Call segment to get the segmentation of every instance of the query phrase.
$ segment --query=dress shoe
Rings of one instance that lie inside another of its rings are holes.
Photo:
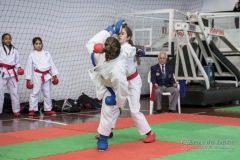
[[[158,110],[157,109],[156,114],[160,114],[164,112],[162,110]]]
[[[172,110],[168,110],[168,113],[175,113],[177,111]]]

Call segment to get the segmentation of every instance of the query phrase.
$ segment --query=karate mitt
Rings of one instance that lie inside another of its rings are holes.
[[[24,74],[24,70],[22,68],[18,68],[17,72],[19,76],[20,75],[23,75]]]
[[[94,45],[94,48],[93,52],[96,53],[101,53],[103,49],[103,44],[102,43],[98,43]]]
[[[26,86],[28,89],[32,89],[33,88],[33,84],[32,84],[31,80],[27,80],[26,82]]]
[[[108,105],[116,105],[116,103],[115,96],[113,95],[109,96],[108,95],[105,99],[105,103]]]
[[[110,31],[113,33],[111,34],[116,34],[115,29],[114,30],[115,25],[113,23],[112,25],[108,26],[105,30],[109,32]]]
[[[125,21],[126,20],[119,20],[116,24],[115,29],[115,33],[118,34],[119,34],[123,25]]]
[[[136,46],[136,55],[137,57],[141,57],[145,56],[145,52],[144,49],[139,46]]]
[[[53,76],[52,80],[52,84],[55,85],[57,85],[59,82],[58,78],[56,77],[58,76]]]

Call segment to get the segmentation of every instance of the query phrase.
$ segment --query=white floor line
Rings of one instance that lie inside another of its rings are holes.
[[[70,115],[74,115],[72,114],[77,115],[85,115],[95,117],[100,117],[100,115],[89,115],[87,112],[86,114],[79,112],[75,113],[65,113],[60,115],[67,115],[65,114]],[[59,115],[61,114],[56,114]]]
[[[101,112],[101,110],[95,110],[91,111],[84,111],[69,113],[71,112],[57,112],[57,115],[67,114],[71,114],[84,113],[92,113]]]
[[[20,120],[24,118],[14,118],[12,119],[0,120],[0,121],[4,122],[2,121],[9,121]]]
[[[89,113],[100,112],[102,111],[100,110],[95,110],[91,111],[82,111],[79,113],[83,112],[86,113],[84,112],[88,113],[91,112]]]
[[[149,110],[142,110],[142,109],[139,111],[149,112]],[[123,111],[126,110],[131,110],[129,109],[122,109]]]
[[[85,115],[95,117],[100,117],[100,115],[95,115],[83,114],[77,114],[80,115]]]
[[[62,125],[69,125],[65,123],[56,122],[48,120],[37,119],[29,118],[20,118],[23,119],[32,120],[44,122],[57,124]]]

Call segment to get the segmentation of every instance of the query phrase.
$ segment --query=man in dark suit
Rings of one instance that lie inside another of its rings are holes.
[[[159,63],[153,66],[151,66],[151,81],[155,90],[155,102],[157,106],[157,113],[162,113],[162,105],[161,107],[162,99],[162,93],[165,92],[170,92],[171,94],[171,96],[169,96],[169,111],[167,112],[175,112],[179,94],[179,90],[177,87],[177,83],[174,77],[174,68],[171,66],[167,64],[167,54],[164,52],[160,52],[159,56],[158,54],[158,59]]]

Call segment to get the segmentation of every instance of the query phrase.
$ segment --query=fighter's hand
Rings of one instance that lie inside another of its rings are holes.
[[[115,25],[113,24],[109,26],[108,26],[105,30],[112,33],[112,34],[116,34],[115,27]]]
[[[156,90],[158,88],[158,84],[156,83],[154,85]]]
[[[126,20],[120,20],[116,23],[115,30],[116,34],[119,34],[121,32],[123,24],[127,23],[124,21]]]
[[[136,55],[137,57],[141,57],[145,56],[145,52],[144,49],[139,46],[136,46]]]
[[[178,84],[176,83],[174,83],[173,86],[175,88],[177,88]]]
[[[20,66],[17,71],[18,75],[23,75],[24,73],[24,71]]]
[[[59,82],[59,80],[56,75],[52,77],[52,83],[53,85],[57,85]]]
[[[105,103],[108,105],[116,105],[116,102],[115,97],[116,99],[115,95],[110,95],[112,96],[107,96],[105,99]]]
[[[33,84],[32,84],[31,80],[27,80],[26,82],[26,86],[28,89],[32,89],[33,88]]]
[[[98,43],[94,45],[94,49],[93,52],[97,54],[103,53],[102,52],[104,47],[102,43]]]

